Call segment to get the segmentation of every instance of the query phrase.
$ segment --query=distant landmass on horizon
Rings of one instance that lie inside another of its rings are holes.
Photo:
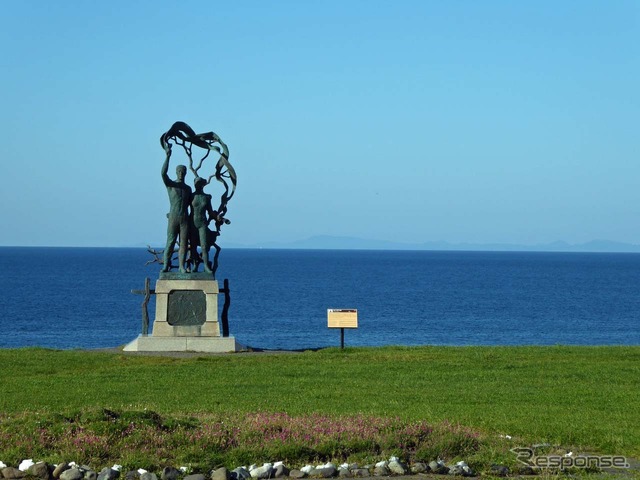
[[[408,243],[339,236],[322,235],[310,237],[306,239],[289,242],[269,242],[250,244],[242,244],[230,243],[223,246],[229,248],[260,248],[283,249],[351,249],[374,250],[425,250],[448,251],[518,251],[551,252],[599,252],[622,253],[640,253],[640,245],[604,240],[594,240],[586,243],[572,244],[562,241],[534,245],[512,244],[451,243],[442,241],[435,241],[420,243]]]

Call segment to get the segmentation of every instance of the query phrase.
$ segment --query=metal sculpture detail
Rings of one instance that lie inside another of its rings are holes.
[[[215,275],[218,265],[218,257],[221,249],[217,243],[222,225],[231,223],[226,217],[228,201],[234,196],[237,182],[236,173],[229,161],[229,149],[216,133],[211,132],[196,134],[190,126],[183,122],[177,122],[159,138],[166,155],[161,171],[161,175],[169,196],[170,209],[168,214],[167,239],[164,252],[150,251],[159,262],[159,255],[162,254],[162,271],[167,272],[176,267],[172,263],[175,246],[178,242],[178,268],[181,273],[196,272],[201,262],[205,272]],[[168,174],[169,165],[174,146],[181,147],[188,160],[188,167],[194,177],[194,190],[186,182],[187,166],[179,164],[176,168],[176,180],[171,179]],[[215,178],[224,188],[217,211],[212,208],[212,195],[205,193],[204,188]],[[217,152],[219,157],[212,173],[207,178],[199,173],[211,152]],[[212,262],[209,258],[209,251],[212,246],[215,250]],[[215,229],[209,228],[213,222]]]

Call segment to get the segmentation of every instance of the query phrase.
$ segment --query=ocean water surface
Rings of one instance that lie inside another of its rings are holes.
[[[392,251],[222,249],[218,279],[229,278],[231,290],[230,332],[242,344],[265,349],[306,349],[340,345],[340,332],[327,329],[327,308],[358,308],[359,329],[345,331],[346,346],[412,345],[640,345],[640,254]],[[89,248],[31,248],[1,247],[0,252],[0,286],[3,294],[0,311],[0,347],[38,346],[63,349],[117,347],[134,339],[140,333],[142,297],[129,293],[133,289],[142,289],[147,275],[154,283],[160,269],[157,264],[144,266],[151,257],[145,249]],[[153,320],[154,301],[148,306]]]

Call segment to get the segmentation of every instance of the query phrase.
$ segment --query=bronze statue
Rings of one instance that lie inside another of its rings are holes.
[[[229,151],[227,146],[213,131],[197,135],[185,122],[177,122],[159,139],[167,157],[162,168],[162,177],[168,191],[170,203],[170,211],[168,215],[167,243],[163,255],[163,271],[168,272],[172,267],[171,262],[176,241],[179,236],[178,266],[181,273],[197,270],[199,264],[203,262],[205,272],[215,274],[218,264],[219,247],[216,242],[222,225],[231,223],[225,217],[227,210],[227,203],[235,193],[236,183],[236,173],[229,161]],[[173,181],[167,175],[169,163],[172,152],[172,144],[181,146],[189,160],[189,168],[194,176],[195,193],[185,182],[186,166],[179,165],[176,170],[177,180]],[[218,209],[214,210],[211,203],[212,196],[204,192],[204,187],[215,177],[224,187]],[[207,180],[198,175],[204,161],[213,150],[220,154],[213,173]],[[192,152],[194,146],[204,149],[205,153],[194,168]],[[212,264],[209,260],[209,250],[212,245],[216,251]],[[212,221],[215,226],[215,232],[207,228]],[[198,243],[200,247],[200,255],[197,250]]]
[[[204,193],[203,189],[207,182],[206,180],[200,177],[196,177],[194,181],[195,187],[195,191],[192,196],[191,204],[194,232],[191,236],[192,246],[192,255],[197,255],[195,248],[196,240],[199,244],[201,249],[201,260],[204,266],[204,272],[213,273],[209,263],[209,251],[212,243],[211,240],[212,233],[208,227],[210,222],[218,219],[218,213],[213,210],[211,203],[212,196]],[[194,270],[197,271],[199,261],[194,264]]]
[[[179,265],[179,269],[181,273],[186,273],[185,264],[188,244],[189,220],[189,208],[191,201],[192,192],[190,187],[184,181],[187,169],[185,165],[177,165],[176,170],[177,180],[175,181],[170,179],[167,173],[171,154],[171,145],[167,143],[163,145],[166,152],[166,158],[161,171],[162,178],[164,183],[167,188],[170,204],[170,210],[167,215],[168,221],[166,246],[164,252],[164,265],[162,271],[167,272],[171,266],[171,259],[176,241],[179,235],[179,253],[178,257]]]

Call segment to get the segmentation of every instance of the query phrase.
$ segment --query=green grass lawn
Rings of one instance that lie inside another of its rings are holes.
[[[292,417],[314,413],[332,416],[353,416],[398,417],[405,421],[450,422],[478,430],[489,439],[510,434],[512,446],[546,442],[581,451],[640,457],[640,347],[555,347],[398,347],[331,349],[293,354],[236,354],[187,358],[149,357],[81,351],[56,351],[41,349],[0,350],[0,409],[5,419],[21,417],[27,422],[25,412],[43,416],[105,408],[121,411],[151,410],[169,416],[247,414],[259,412],[285,412]],[[507,440],[500,440],[499,448],[508,452]]]

